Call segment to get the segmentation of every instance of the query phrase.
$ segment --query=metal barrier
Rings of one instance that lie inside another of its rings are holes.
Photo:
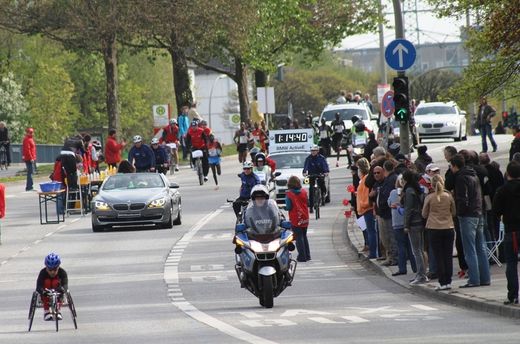
[[[40,144],[36,144],[37,156],[37,163],[54,163],[56,158],[59,154],[63,146],[61,145]],[[10,147],[11,155],[11,159],[12,163],[22,163],[22,144],[15,144],[11,143]]]

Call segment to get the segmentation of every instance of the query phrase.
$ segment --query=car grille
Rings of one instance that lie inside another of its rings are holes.
[[[145,205],[145,203],[132,203],[130,206],[130,210],[140,210],[144,209]]]
[[[432,128],[432,124],[422,124],[422,127],[425,128]]]
[[[256,253],[257,260],[260,261],[267,261],[275,259],[275,255],[277,255],[273,252],[269,252],[267,253]]]
[[[445,125],[442,123],[436,123],[432,126],[435,128],[441,128]]]
[[[276,180],[276,184],[279,186],[286,186],[288,181],[286,180]]]
[[[114,203],[113,208],[116,210],[128,210],[128,204],[115,204]]]
[[[132,203],[130,204],[114,204],[113,207],[114,209],[119,211],[134,210],[143,210],[145,207],[145,203]]]

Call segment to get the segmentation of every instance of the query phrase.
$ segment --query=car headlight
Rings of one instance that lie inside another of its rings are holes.
[[[97,210],[110,210],[110,209],[109,205],[105,202],[100,201],[96,201],[95,204],[96,211]]]
[[[448,121],[446,124],[446,126],[457,126],[458,124],[458,122],[452,121]]]
[[[161,197],[163,198],[156,199],[150,202],[148,206],[150,208],[157,208],[164,207],[164,206],[166,203],[166,199],[165,197]]]

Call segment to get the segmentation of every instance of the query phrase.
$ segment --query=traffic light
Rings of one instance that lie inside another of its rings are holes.
[[[408,122],[410,115],[410,104],[409,97],[408,78],[403,76],[404,77],[395,77],[393,82],[394,94],[393,98],[395,107],[394,114],[396,120],[400,122]]]

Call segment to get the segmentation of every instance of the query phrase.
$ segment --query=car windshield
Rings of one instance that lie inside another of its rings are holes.
[[[159,174],[145,173],[131,173],[127,174],[119,174],[111,176],[105,181],[102,187],[103,191],[117,190],[138,189],[161,188],[165,186],[163,179],[161,178]]]
[[[419,116],[422,115],[438,115],[455,114],[457,113],[455,107],[449,106],[426,106],[424,107],[420,107],[416,110],[415,115]]]
[[[331,121],[335,120],[335,114],[339,112],[340,114],[340,118],[345,121],[346,120],[351,120],[353,116],[357,116],[360,119],[365,120],[369,120],[368,115],[366,109],[360,108],[350,108],[346,109],[341,109],[326,111],[322,114],[322,119],[324,119],[327,121]]]
[[[311,153],[307,153],[278,154],[269,157],[276,162],[276,169],[284,169],[301,168],[303,169],[306,157]]]

